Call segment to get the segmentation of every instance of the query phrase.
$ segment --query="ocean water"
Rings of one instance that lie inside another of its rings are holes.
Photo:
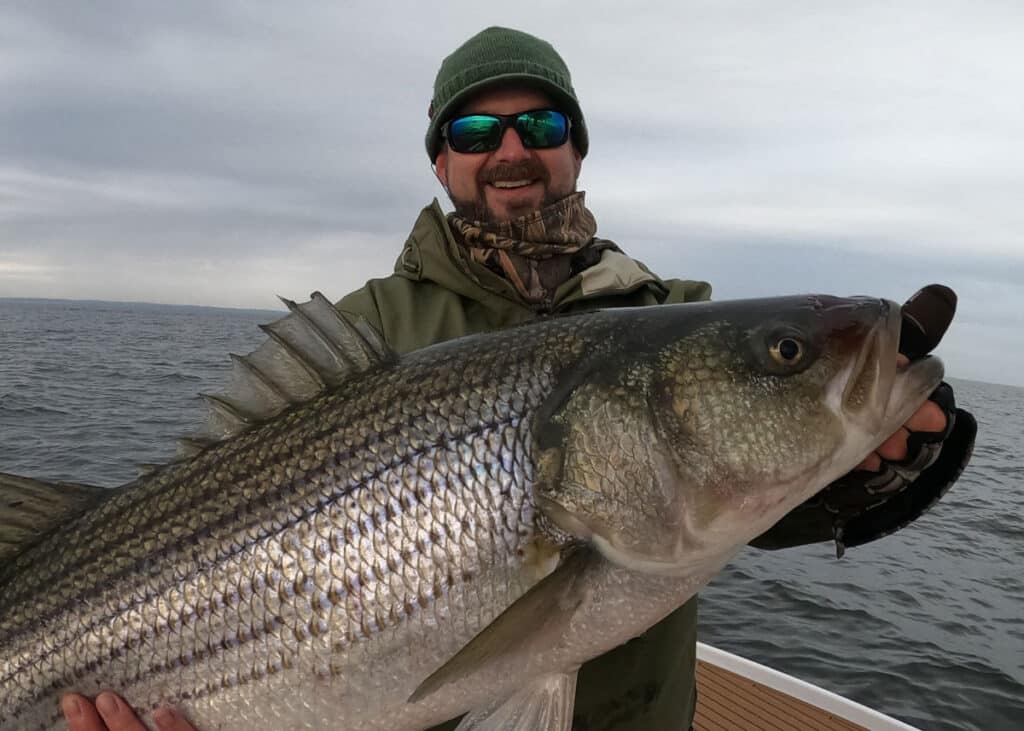
[[[980,427],[974,460],[957,485],[935,509],[900,533],[850,551],[839,561],[827,544],[775,552],[743,551],[701,596],[700,639],[825,687],[925,729],[995,731],[1024,729],[1024,389],[953,379],[958,402],[975,413]],[[134,479],[139,465],[164,462],[175,454],[175,439],[199,425],[205,408],[197,393],[220,390],[228,372],[228,352],[247,353],[263,340],[256,324],[276,318],[281,313],[115,303],[0,299],[0,472],[113,486]]]

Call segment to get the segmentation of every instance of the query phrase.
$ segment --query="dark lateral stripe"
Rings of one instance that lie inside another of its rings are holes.
[[[229,610],[237,604],[231,594],[222,594],[220,604],[202,604],[187,607],[188,613],[180,612],[176,623],[170,623],[146,634],[133,637],[119,647],[111,647],[103,654],[85,659],[78,665],[65,669],[64,675],[54,680],[51,688],[56,691],[67,681],[80,679],[86,671],[90,671],[97,666],[119,658],[134,647],[137,642],[153,642],[172,632],[179,632],[196,625],[208,615],[222,609]],[[287,525],[276,533],[268,533],[244,545],[237,551],[230,554],[227,558],[243,553],[259,543],[265,542],[288,529]],[[32,658],[30,664],[47,661],[65,648],[63,644]],[[94,621],[87,625],[77,636],[85,634],[115,618],[117,614],[111,614]],[[142,601],[134,603],[127,611],[135,610],[143,603],[164,593],[159,589]],[[13,679],[19,670],[28,669],[24,663],[12,673],[0,679],[1,684]],[[200,660],[214,653],[201,649],[192,654]],[[253,640],[268,635],[276,626],[257,633]],[[418,502],[402,506],[402,512],[391,515],[389,519],[404,513],[406,509],[420,503]],[[388,572],[375,578],[381,581],[394,570],[389,565]],[[185,580],[196,577],[199,571],[189,573]],[[359,592],[346,591],[347,595],[351,596]],[[239,597],[239,601],[247,601],[248,597]],[[275,617],[276,622],[280,624],[280,617]],[[246,643],[237,642],[238,647]],[[360,534],[365,535],[360,526]],[[375,523],[374,530],[379,528]],[[171,587],[167,585],[163,590]]]
[[[131,551],[146,539],[160,539],[167,527],[190,512],[206,506],[223,507],[223,485],[216,485],[208,490],[197,489],[202,477],[226,468],[244,468],[233,476],[236,483],[250,479],[267,466],[250,464],[248,458],[253,451],[252,440],[259,434],[263,441],[271,441],[295,428],[283,421],[273,421],[255,430],[243,433],[240,439],[225,442],[223,448],[194,461],[172,481],[163,482],[159,479],[126,492],[118,507],[119,515],[136,510],[141,518],[134,523],[136,538],[124,541],[117,534],[103,541],[112,506],[101,506],[80,529],[94,536],[86,552],[78,558],[78,569],[60,577],[63,587],[83,573],[91,575],[95,567],[90,561],[102,558],[101,567]],[[353,427],[381,410],[381,404],[372,401],[339,423],[329,420],[333,426],[313,433],[313,439],[321,438],[340,428]],[[338,455],[343,461],[409,426],[412,415],[407,415],[406,422],[397,422],[386,432],[369,434],[360,444],[352,445],[347,452]],[[334,408],[332,394],[325,394],[301,407],[310,411],[302,419],[314,426],[324,420],[317,418],[321,412]],[[187,501],[169,506],[165,512],[154,511],[150,503],[157,494],[170,493],[177,489],[188,490]],[[8,596],[6,604],[22,601],[39,593],[51,593],[54,589],[53,581],[42,579],[34,586]],[[430,393],[431,400],[447,401],[464,393],[465,385]],[[434,382],[432,373],[413,382],[408,394],[411,399],[424,397],[415,386]],[[365,393],[348,394],[354,399],[351,403],[360,404]],[[168,543],[157,543],[156,550],[165,550]],[[260,468],[256,470],[243,469],[251,466]]]
[[[129,688],[152,676],[172,672],[176,669],[203,662],[213,658],[221,652],[240,649],[274,634],[278,630],[290,631],[284,624],[280,616],[273,615],[259,628],[231,642],[225,636],[211,646],[199,648],[186,660],[179,656],[158,660],[140,668],[138,672],[124,683]],[[42,702],[48,695],[59,690],[71,681],[79,679],[95,667],[105,662],[119,659],[131,646],[115,648],[104,656],[91,659],[72,669],[68,669],[63,676],[56,679],[47,687],[39,688],[21,704],[22,709]],[[415,614],[418,608],[424,608],[448,591],[455,583],[454,575],[448,574],[444,582],[433,581],[433,591],[424,596],[418,597],[416,602],[406,602],[396,616],[396,624]],[[192,700],[212,693],[232,684],[222,683],[216,687],[183,693],[177,700]],[[175,631],[182,631],[213,609],[202,611],[198,609],[176,627]],[[296,637],[298,647],[319,635],[308,628],[302,637]],[[256,674],[239,685],[266,677],[288,667],[283,667]],[[144,639],[149,642],[163,636],[170,626],[164,630],[147,635]],[[377,622],[380,627],[375,634],[393,625]],[[389,567],[388,572],[376,578],[379,582],[395,570]],[[234,605],[226,600],[223,605],[226,609]],[[333,604],[341,603],[343,599],[339,597]],[[367,640],[373,635],[366,634]]]
[[[120,549],[134,546],[144,539],[159,539],[167,525],[168,519],[179,518],[208,504],[223,507],[223,487],[220,483],[206,490],[199,487],[204,476],[231,467],[253,467],[257,469],[239,471],[235,476],[237,481],[249,479],[267,466],[261,464],[252,466],[246,458],[254,451],[250,440],[257,434],[264,434],[269,441],[289,431],[284,423],[271,422],[259,429],[244,433],[240,439],[227,441],[218,449],[191,461],[174,480],[160,475],[148,483],[134,487],[125,493],[116,507],[119,516],[109,515],[115,507],[108,502],[86,516],[80,531],[92,534],[93,539],[78,560],[78,571],[90,574],[90,561],[100,558],[108,559]],[[113,517],[121,517],[137,510],[144,519],[134,523],[134,541],[121,541],[122,536],[115,534],[107,538],[105,527]],[[50,593],[54,589],[52,582],[42,579],[38,585],[8,596],[5,603],[10,605],[43,592]],[[152,500],[159,495],[168,494],[178,489],[186,491],[187,500],[169,506],[165,511],[154,510]],[[380,412],[374,404],[369,404],[333,428],[344,428],[358,423],[370,414]],[[370,434],[362,444],[353,446],[348,454],[338,455],[347,459],[356,448],[364,448],[373,443],[373,438],[392,436],[402,425],[397,424],[390,432]],[[28,556],[23,556],[15,568],[23,570],[31,568]],[[324,437],[334,429],[328,428],[313,433],[314,438]],[[321,420],[314,418],[318,411],[312,411],[308,420],[314,426]],[[312,410],[318,403],[312,400],[306,405]],[[76,575],[70,573],[60,578],[69,580]],[[166,543],[156,547],[161,551]]]
[[[77,568],[60,577],[57,583],[44,580],[20,592],[12,592],[4,603],[10,605],[28,601],[39,594],[62,595],[64,586],[74,589],[83,574],[92,579],[92,583],[79,590],[75,597],[92,591],[123,575],[123,571],[95,576],[96,560],[100,568],[121,560],[130,561],[143,542],[165,535],[167,539],[154,547],[157,553],[180,549],[182,543],[191,543],[223,525],[224,519],[233,519],[235,510],[241,509],[244,505],[224,506],[222,484],[208,489],[195,491],[184,504],[176,503],[165,513],[152,514],[148,522],[136,524],[133,538],[120,543],[97,541],[92,552],[79,557]],[[212,464],[197,465],[161,490],[187,489],[189,483],[199,484],[197,477],[217,472],[224,465],[251,467],[247,461],[234,458],[249,455],[253,450],[249,444],[239,444],[237,449],[228,451]],[[336,460],[343,462],[351,460],[359,453],[366,453],[371,445],[388,441],[404,429],[415,426],[416,415],[408,414],[404,421],[397,421],[385,432],[369,434],[363,441],[336,455]],[[222,509],[222,519],[212,524],[198,528],[175,539],[170,528],[189,528],[188,516],[211,506]],[[369,413],[379,412],[373,405],[340,423],[313,433],[312,440],[322,439],[340,428],[353,427]],[[232,476],[232,482],[238,484],[256,477],[269,466],[260,464],[254,469],[244,469]],[[278,500],[288,493],[289,484],[263,494],[261,498],[267,501]],[[0,641],[32,624],[15,625],[5,628],[0,624]],[[75,603],[73,599],[43,612],[48,615],[62,610]],[[454,388],[437,394],[443,401],[462,392]],[[140,496],[140,501],[130,508],[143,506],[153,495]],[[270,430],[268,437],[287,431],[282,423],[277,429]],[[102,526],[96,525],[98,535],[103,535]],[[315,424],[316,419],[306,419]],[[144,557],[135,562],[145,562]]]
[[[208,682],[206,687],[183,692],[171,700],[172,703],[180,703],[184,701],[194,701],[210,696],[219,691],[229,687],[242,687],[271,676],[285,670],[291,669],[291,665],[282,660],[279,665],[258,669],[245,673],[239,671],[237,683],[222,679],[217,682]],[[51,715],[48,724],[36,727],[38,731],[46,731],[63,721],[63,713],[59,712]],[[25,705],[38,704],[45,698],[47,692],[35,694]],[[146,676],[143,672],[133,678],[133,682],[139,682]],[[148,709],[151,713],[156,707]],[[143,710],[136,708],[137,712]]]
[[[422,451],[408,453],[373,472],[362,481],[349,486],[317,507],[303,511],[298,517],[292,516],[283,522],[276,531],[261,532],[255,540],[246,542],[233,550],[219,551],[211,561],[200,564],[181,577],[172,576],[139,599],[124,607],[95,619],[79,630],[78,637],[110,621],[120,614],[132,610],[158,597],[175,584],[190,580],[209,567],[230,559],[249,549],[255,544],[276,535],[280,535],[313,515],[323,507],[333,505],[350,496],[354,491],[380,480],[382,475],[406,465],[427,452],[435,450],[442,445],[459,443],[508,426],[518,429],[521,419],[514,418],[510,420],[486,423],[477,428],[466,431],[458,437],[427,445]],[[31,658],[0,679],[0,683],[6,683],[32,663],[47,659],[64,648],[55,646],[52,650]],[[97,584],[115,583],[138,571],[148,558],[138,560],[135,566],[124,569],[112,578],[107,578]],[[37,629],[48,621],[56,618],[60,610],[44,616],[39,616],[22,633],[27,634]],[[206,527],[209,531],[226,526],[231,514],[215,525]],[[76,604],[78,600],[71,600],[62,609]],[[174,550],[180,550],[180,543]],[[403,511],[409,507],[403,505]],[[380,528],[374,523],[374,529]]]
[[[170,480],[165,476],[157,476],[143,484],[134,486],[121,496],[117,508],[119,517],[130,511],[141,511],[142,520],[135,524],[136,535],[161,536],[152,528],[164,526],[168,518],[181,515],[184,510],[209,502],[216,503],[220,493],[214,488],[206,491],[194,489],[203,476],[240,463],[245,466],[245,459],[253,450],[251,440],[243,437],[262,434],[271,439],[284,434],[292,428],[285,420],[273,420],[241,434],[241,439],[223,441],[220,449],[180,466],[181,474]],[[83,554],[79,562],[83,564],[94,558],[110,556],[111,550],[120,547],[119,536],[115,535],[106,540],[105,527],[112,517],[109,512],[115,507],[107,503],[84,517],[82,531],[94,535],[90,545],[92,552]],[[342,427],[357,424],[371,414],[379,414],[384,404],[363,400],[375,390],[371,385],[365,385],[362,391],[346,394],[346,402],[360,408],[334,427]],[[316,417],[324,411],[336,408],[337,394],[325,393],[303,404],[299,409],[309,411],[306,421],[314,426],[322,420]],[[186,504],[171,505],[165,512],[154,511],[151,502],[156,495],[168,493],[178,488],[188,489],[191,484],[193,493]],[[14,571],[29,568],[28,556],[22,556],[20,562],[13,565]],[[439,391],[437,396],[447,398],[462,391],[454,387],[446,391]],[[408,396],[412,398],[423,396],[415,390],[420,382],[412,381]],[[52,590],[51,582],[41,581],[39,589],[48,592]],[[32,594],[22,593],[8,597],[11,602]],[[11,577],[0,571],[0,584],[6,583]],[[321,437],[330,430],[315,433]],[[247,477],[251,473],[240,473]]]
[[[81,596],[87,595],[140,570],[151,560],[151,554],[138,555],[137,547],[148,538],[143,534],[133,540],[119,546],[120,550],[101,556],[106,566],[120,560],[134,562],[118,571],[92,576],[88,565],[80,564],[79,572],[93,577],[92,583],[79,587],[70,574],[65,581],[38,587],[36,591],[16,593],[9,597],[9,605],[27,601],[37,594],[65,598],[64,602],[39,611],[26,623],[8,625],[0,636],[0,641],[8,640],[20,632],[28,632],[76,604]],[[521,417],[513,415],[506,421],[487,422],[473,430],[468,430],[448,439],[425,444],[420,451],[408,452],[366,476],[363,482],[352,484],[347,490],[355,490],[386,472],[445,444],[453,444],[505,425],[517,426]],[[198,540],[224,528],[232,522],[239,507],[231,506],[218,519],[155,548],[157,554],[182,551],[183,547],[194,545]],[[289,482],[259,497],[265,503],[279,501],[294,489],[294,482]],[[352,447],[347,455],[341,455],[341,461],[350,460],[355,453],[366,449],[371,442]],[[397,423],[387,434],[392,436],[409,427],[410,423]],[[180,519],[187,524],[188,516],[200,506],[189,506],[188,510],[182,510]],[[70,583],[73,592],[62,591],[63,586]],[[344,492],[328,502],[345,497],[350,493]],[[162,527],[169,536],[171,532],[166,525]],[[251,474],[238,480],[253,478]],[[323,436],[333,430],[316,435]]]

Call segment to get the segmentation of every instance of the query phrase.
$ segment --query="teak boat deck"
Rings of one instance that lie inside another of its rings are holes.
[[[699,659],[697,666],[698,700],[693,727],[694,731],[869,731],[865,727],[851,722],[770,687]]]

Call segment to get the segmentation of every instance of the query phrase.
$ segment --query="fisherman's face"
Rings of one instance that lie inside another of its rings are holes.
[[[532,213],[574,192],[581,165],[581,157],[569,139],[557,148],[531,149],[524,147],[518,133],[511,126],[504,131],[500,147],[494,151],[478,153],[460,153],[450,149],[445,140],[435,161],[436,175],[447,190],[458,214],[471,220],[503,222]],[[477,113],[514,114],[532,110],[557,107],[547,95],[527,87],[512,86],[487,90],[472,99],[455,116]]]

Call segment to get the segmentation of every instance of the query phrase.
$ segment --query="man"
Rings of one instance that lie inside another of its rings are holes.
[[[456,208],[446,216],[435,201],[420,214],[390,277],[373,281],[342,299],[338,308],[366,318],[396,350],[402,353],[455,337],[521,323],[544,315],[604,307],[651,305],[708,299],[711,289],[705,282],[661,279],[623,253],[613,242],[595,237],[596,223],[575,186],[589,142],[585,122],[564,61],[549,44],[526,33],[491,27],[472,38],[443,61],[435,83],[426,143],[436,174]],[[871,541],[912,521],[940,497],[966,463],[974,437],[971,415],[954,410],[951,391],[943,386],[908,422],[856,471],[789,515],[755,544],[773,548],[834,539],[839,547]],[[696,697],[695,685],[696,597],[640,637],[584,665],[579,673],[574,728],[648,730],[687,728],[692,721]],[[79,695],[64,698],[71,731],[137,731],[143,728],[123,701],[104,693],[94,705]],[[160,730],[187,731],[192,727],[168,709],[155,717]],[[436,729],[455,728],[456,719]]]

